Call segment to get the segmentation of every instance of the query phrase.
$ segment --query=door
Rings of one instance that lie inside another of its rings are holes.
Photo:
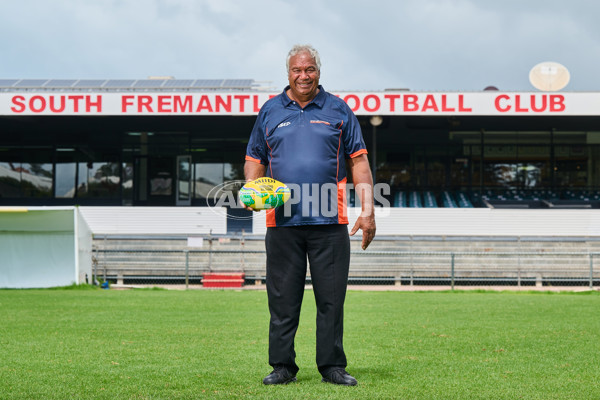
[[[176,165],[176,206],[190,206],[192,198],[192,173],[191,156],[187,155],[183,156],[177,156]]]
[[[171,206],[175,205],[175,178],[175,157],[150,156],[142,156],[135,159],[134,180],[134,205],[139,206]]]

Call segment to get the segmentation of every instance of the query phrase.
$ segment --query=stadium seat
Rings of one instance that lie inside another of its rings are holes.
[[[412,191],[414,192],[410,192],[409,199],[409,206],[412,208],[422,208],[423,206],[420,192]]]
[[[472,203],[468,197],[464,192],[457,192],[456,196],[455,196],[458,200],[458,206],[461,208],[473,208],[473,204]]]
[[[454,199],[448,191],[444,191],[442,194],[442,203],[444,207],[449,208],[456,208],[458,207],[455,200]]]
[[[436,198],[434,194],[430,191],[426,191],[423,195],[424,202],[425,208],[436,208],[438,207]]]
[[[408,207],[407,201],[407,197],[406,192],[396,192],[393,198],[393,207]]]

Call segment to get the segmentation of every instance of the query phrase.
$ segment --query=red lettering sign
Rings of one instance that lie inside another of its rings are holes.
[[[125,95],[121,97],[121,112],[123,113],[127,113],[128,110],[127,109],[128,107],[133,105],[133,101],[134,97],[133,95]]]
[[[253,98],[253,112],[258,113],[260,110],[259,100],[258,96],[254,95]]]
[[[433,95],[427,95],[425,99],[422,111],[428,111],[426,110],[430,109],[433,111],[438,112],[439,110],[436,103],[434,98]]]
[[[529,110],[530,109],[526,108],[521,107],[521,97],[520,95],[516,95],[515,98],[515,112],[528,112]]]
[[[360,106],[360,101],[358,97],[358,96],[352,94],[345,96],[343,100],[346,102],[353,112],[357,111]],[[350,100],[352,100],[354,104],[352,105],[350,104]]]
[[[363,100],[363,107],[366,111],[370,112],[374,112],[379,110],[380,106],[380,101],[379,97],[373,94],[372,94],[365,96]],[[373,103],[373,106],[369,105]]]
[[[465,95],[462,94],[458,95],[458,111],[461,112],[472,112],[472,108],[468,108],[464,106],[464,96]]]
[[[184,94],[179,92],[171,93],[160,92],[120,93],[105,92],[99,93],[80,92],[60,94],[60,92],[0,93],[5,115],[62,115],[90,114],[95,115],[178,114],[200,114],[204,115],[217,114],[235,115],[259,113],[264,102],[279,95],[270,93],[214,93],[210,92]],[[600,108],[600,94],[590,100],[583,95],[558,93],[438,93],[395,92],[347,93],[336,95],[344,101],[352,111],[360,115],[366,115],[378,113],[385,115],[400,115],[405,114],[420,115],[451,115],[466,114],[487,115],[524,115],[557,114],[578,115],[579,109],[585,115],[597,115]]]
[[[142,113],[144,108],[145,108],[147,112],[153,112],[151,104],[152,102],[152,97],[148,95],[142,95],[137,97],[138,102],[137,100],[137,109],[138,113]]]
[[[389,109],[391,112],[395,112],[396,108],[396,104],[395,103],[401,96],[398,94],[386,94],[385,93],[384,98],[389,100]]]
[[[98,95],[97,97],[96,95],[96,101],[92,101],[92,96],[87,95],[89,96],[85,96],[86,112],[90,114],[92,107],[96,108],[96,112],[101,113],[102,111],[102,96]]]
[[[541,96],[541,98],[542,102],[541,107],[537,107],[536,100],[536,96],[531,94],[530,99],[530,103],[532,111],[537,112],[541,112],[546,110],[547,106],[547,96]]]
[[[403,110],[406,112],[411,112],[418,111],[419,107],[418,102],[418,97],[419,96],[410,94],[408,95],[404,95],[403,104]]]
[[[24,103],[25,99],[23,96],[13,96],[11,100],[11,102],[14,106],[11,107],[11,111],[17,113],[21,113],[25,111],[26,107]]]
[[[506,94],[502,94],[495,98],[494,105],[497,111],[504,113],[512,110],[518,113],[539,113],[548,111],[553,112],[560,112],[565,111],[564,96],[562,95],[549,95],[545,94],[539,95],[530,95],[528,98],[519,94],[510,95]]]
[[[192,96],[190,95],[185,96],[183,102],[182,100],[182,96],[176,95],[178,96],[174,96],[174,112],[176,113],[183,112],[181,113],[187,112],[191,112],[192,110]]]
[[[444,112],[454,112],[456,108],[452,107],[448,107],[447,104],[447,94],[446,96],[445,94],[441,96],[441,110]]]
[[[46,106],[46,99],[42,96],[37,95],[32,97],[29,102],[29,107],[31,111],[35,113],[39,113],[45,110]]]
[[[565,101],[564,95],[554,94],[556,95],[550,95],[550,111],[553,112],[561,112],[565,111],[566,107],[565,108],[564,99]]]
[[[240,112],[244,112],[245,110],[245,101],[251,97],[248,95],[234,95],[234,99],[239,100],[239,104],[240,104],[239,110]]]
[[[55,103],[56,101],[56,97],[54,96],[50,96],[49,99],[49,106],[50,110],[54,113],[60,113],[64,111],[66,106],[65,96],[59,96],[60,106],[57,107]]]
[[[510,111],[511,107],[509,104],[505,105],[507,100],[511,98],[507,95],[503,94],[501,95],[500,95],[495,98],[494,105],[497,111],[501,112],[505,112]]]
[[[202,95],[200,101],[196,110],[196,112],[201,112],[204,110],[208,111],[209,113],[213,113],[213,109],[209,99],[207,95]]]
[[[230,95],[226,96],[226,100],[223,99],[223,96],[217,94],[216,99],[216,112],[220,112],[222,108],[225,112],[231,112],[232,108],[231,100],[231,96]]]
[[[157,111],[160,112],[172,112],[172,105],[171,100],[172,102],[172,98],[171,96],[159,95],[158,97],[157,95],[158,104]]]
[[[73,111],[75,112],[79,112],[79,101],[82,100],[83,100],[84,96],[82,95],[71,95],[67,97],[69,98],[68,99],[72,101],[73,107]]]

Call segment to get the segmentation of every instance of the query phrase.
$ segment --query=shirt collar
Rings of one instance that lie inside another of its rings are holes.
[[[318,85],[319,91],[315,97],[309,104],[314,104],[320,108],[323,108],[326,98],[325,91],[322,85]],[[284,89],[282,94],[282,102],[285,107],[293,103],[293,100],[289,98],[286,92],[290,87],[288,84]]]

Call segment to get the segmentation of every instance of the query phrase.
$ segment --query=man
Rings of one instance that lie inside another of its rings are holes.
[[[282,93],[266,102],[259,113],[248,144],[244,171],[247,182],[266,175],[289,185],[292,190],[292,199],[277,209],[267,211],[267,233],[265,239],[267,255],[267,277],[266,282],[270,314],[269,345],[269,363],[274,370],[263,380],[264,384],[286,384],[295,380],[298,368],[295,362],[294,339],[298,325],[306,275],[307,257],[310,263],[311,276],[317,308],[317,365],[324,382],[350,386],[358,384],[345,370],[347,363],[343,347],[343,310],[349,269],[350,251],[345,200],[346,162],[349,167],[362,207],[362,212],[349,235],[363,230],[362,248],[366,249],[375,236],[375,223],[373,205],[373,184],[366,149],[358,121],[346,103],[326,91],[319,84],[321,62],[318,52],[309,45],[296,45],[288,52],[287,63],[289,84]]]

